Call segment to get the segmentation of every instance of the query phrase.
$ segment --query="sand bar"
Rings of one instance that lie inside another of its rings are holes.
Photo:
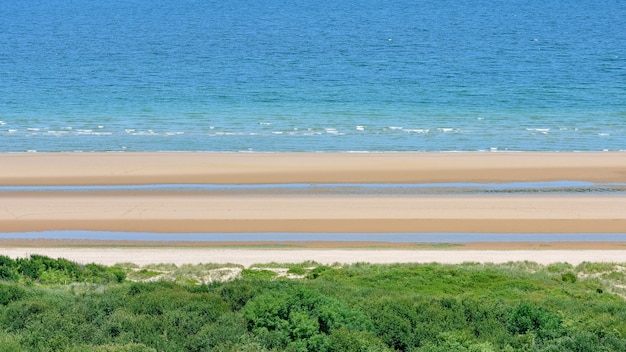
[[[420,183],[557,181],[565,180],[593,182],[626,182],[626,153],[614,152],[599,153],[58,153],[0,154],[0,185],[100,185],[123,184],[194,184],[293,183]]]
[[[320,196],[260,196],[256,197],[238,196],[223,196],[181,195],[155,192],[112,196],[104,192],[34,193],[16,195],[7,194],[0,197],[0,227],[4,232],[62,230],[136,231],[153,232],[392,232],[569,233],[626,233],[626,196],[570,196],[562,197],[524,196],[370,197]]]
[[[198,192],[136,192],[131,189],[126,191],[102,192],[87,191],[69,192],[0,192],[0,232],[15,232],[57,230],[86,230],[164,232],[452,232],[539,233],[626,233],[626,196],[402,196],[291,195],[283,190],[260,195],[231,194],[222,196]],[[0,154],[0,186],[33,185],[199,184],[322,183],[402,183],[579,181],[605,183],[626,183],[626,153],[51,153],[33,154]]]

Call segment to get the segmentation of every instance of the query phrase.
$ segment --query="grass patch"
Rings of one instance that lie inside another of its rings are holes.
[[[244,279],[259,280],[270,280],[276,278],[278,274],[275,271],[259,269],[244,269],[242,272],[242,276]]]
[[[163,274],[162,272],[146,269],[144,269],[146,268],[138,270],[129,272],[127,275],[127,278],[132,281],[142,281],[150,279],[153,279],[162,275]]]

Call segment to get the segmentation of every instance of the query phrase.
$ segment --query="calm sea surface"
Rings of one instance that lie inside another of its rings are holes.
[[[577,1],[519,0],[276,1],[67,0],[31,1],[3,0],[0,4],[0,152],[49,151],[549,151],[581,151],[626,150],[626,0]]]

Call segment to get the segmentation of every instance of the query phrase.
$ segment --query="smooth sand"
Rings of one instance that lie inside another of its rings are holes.
[[[396,197],[299,195],[292,196],[282,193],[259,195],[211,195],[196,193],[118,191],[114,192],[36,192],[0,192],[0,232],[60,230],[91,230],[169,232],[464,232],[531,233],[626,233],[626,196],[400,196]],[[549,181],[626,182],[626,153],[290,153],[286,154],[204,153],[76,153],[38,154],[0,154],[0,186],[31,185],[37,186],[54,185],[177,184],[342,183],[531,182]],[[610,250],[492,250],[369,250],[356,249],[264,250],[169,248],[60,248],[32,246],[2,248],[0,253],[13,256],[22,256],[35,253],[64,257],[82,262],[111,263],[129,261],[139,263],[171,262],[175,263],[232,262],[244,264],[273,261],[290,262],[313,260],[324,263],[365,261],[381,263],[396,262],[443,262],[532,260],[538,262],[623,261],[626,256],[621,243]]]
[[[38,254],[58,258],[64,258],[84,264],[92,262],[107,265],[129,262],[139,265],[162,263],[172,263],[177,265],[207,263],[230,263],[248,266],[255,264],[275,262],[280,263],[300,263],[306,260],[312,260],[322,264],[367,262],[372,263],[428,263],[435,262],[453,264],[466,262],[501,263],[516,261],[531,261],[543,264],[565,262],[575,265],[585,261],[594,262],[613,262],[622,263],[626,261],[626,250],[506,250],[383,250],[347,250],[339,249],[317,250],[287,250],[267,249],[263,250],[245,249],[204,249],[182,248],[25,248],[0,248],[0,253],[12,257],[27,257],[31,254]]]
[[[0,227],[5,231],[83,230],[155,232],[438,232],[553,233],[626,233],[626,197],[569,196],[565,197],[522,196],[502,197],[481,196],[423,197],[269,196],[220,196],[204,197],[200,194],[183,196],[167,193],[123,195],[111,196],[105,193],[89,192],[82,194],[69,193],[8,195],[0,197]]]
[[[0,185],[77,185],[195,183],[201,184],[266,183],[420,183],[443,182],[505,182],[571,180],[594,182],[626,182],[626,153],[616,152],[600,153],[267,153],[66,153],[0,154]]]

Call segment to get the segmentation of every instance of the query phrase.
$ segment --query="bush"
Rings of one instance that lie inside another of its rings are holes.
[[[575,283],[577,280],[576,274],[569,272],[567,273],[562,274],[561,279],[561,281],[566,282]]]
[[[557,316],[533,304],[521,302],[512,313],[507,323],[508,330],[513,334],[523,334],[532,333],[540,339],[554,338],[561,335],[561,319]]]
[[[307,272],[306,271],[303,267],[299,266],[297,266],[291,265],[293,266],[289,266],[287,273],[295,275],[303,275]]]
[[[5,266],[0,266],[0,280],[9,281],[18,281],[19,279],[19,275],[16,269],[17,268]]]
[[[535,271],[526,271],[530,264],[485,265],[465,264],[461,265],[417,264],[380,265],[364,264],[332,268],[318,266],[309,272],[309,280],[274,279],[274,272],[250,270],[248,275],[233,281],[189,286],[163,281],[148,283],[120,283],[112,268],[91,264],[83,266],[40,256],[30,260],[0,258],[5,268],[30,269],[39,275],[32,288],[25,286],[31,277],[22,275],[19,282],[0,281],[0,351],[132,351],[290,351],[381,351],[402,350],[429,351],[626,351],[626,306],[621,298],[612,294],[597,295],[596,290],[605,288],[603,280],[582,277],[573,282],[576,271],[564,265],[550,273],[543,266]],[[68,288],[54,284],[44,288],[37,283],[54,282],[62,278],[89,281],[99,279],[116,284],[74,284]]]
[[[107,267],[95,264],[89,264],[82,266],[63,258],[54,259],[46,256],[38,255],[31,255],[30,258],[22,258],[18,259],[11,265],[10,259],[0,257],[0,279],[11,280],[18,281],[21,275],[25,281],[33,281],[45,284],[66,284],[78,282],[86,282],[99,283],[103,284],[113,282],[123,282],[126,276],[125,272],[119,267]]]
[[[241,342],[246,334],[246,322],[241,314],[233,313],[228,313],[221,316],[215,323],[206,325],[195,335],[190,343],[187,347],[188,350],[199,351],[211,350],[213,348],[220,345],[224,346],[229,344],[233,345]]]
[[[374,352],[393,351],[378,338],[369,332],[363,331],[356,331],[344,328],[341,328],[334,331],[330,336],[330,345],[329,350],[332,351],[355,352]]]
[[[0,255],[0,280],[12,281],[16,281],[19,279],[19,275],[17,271],[17,267],[16,262],[12,259],[4,255]]]
[[[222,299],[230,306],[231,310],[236,311],[240,310],[247,302],[253,296],[252,292],[253,286],[248,282],[241,280],[237,280],[226,284],[220,284],[221,287],[219,288],[218,292]]]
[[[0,305],[6,305],[11,302],[19,300],[24,297],[26,293],[25,289],[15,284],[0,283]]]
[[[551,264],[546,267],[547,271],[551,273],[562,273],[571,270],[575,268],[571,265],[572,264],[559,262],[560,263],[555,263]]]
[[[17,335],[5,333],[0,331],[0,352],[26,352],[26,349],[22,348],[19,336]]]
[[[69,350],[69,352],[156,352],[157,350],[153,348],[148,347],[143,344],[131,343],[123,345],[113,345],[91,346],[81,346],[75,347]]]
[[[310,279],[315,279],[317,278],[324,272],[331,269],[331,267],[323,265],[321,265],[316,267],[310,271],[307,277]]]

